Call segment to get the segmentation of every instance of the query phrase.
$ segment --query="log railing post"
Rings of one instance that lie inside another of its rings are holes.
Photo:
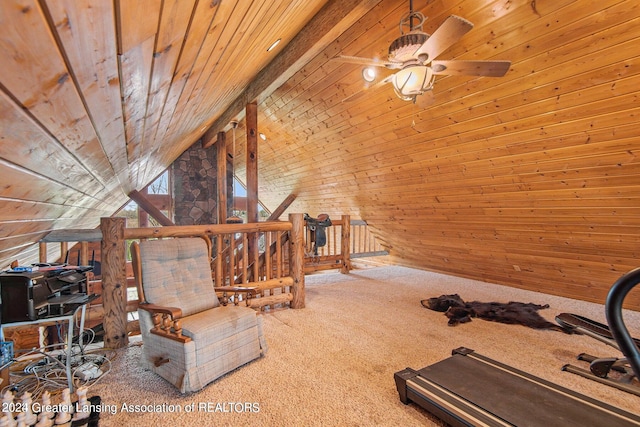
[[[247,207],[247,222],[256,224],[259,220],[258,215],[258,205],[259,203],[258,190],[258,115],[257,102],[253,102],[246,105],[246,116],[245,120],[246,128],[246,159],[245,163],[246,177]],[[249,257],[246,261],[248,265],[252,267],[250,272],[252,280],[257,281],[257,272],[259,233],[251,233],[249,237]]]
[[[343,261],[341,269],[341,273],[346,274],[350,271],[351,267],[350,258],[350,215],[342,215],[341,240],[341,252]]]
[[[68,251],[68,242],[64,241],[65,242],[60,242],[60,259],[63,261],[61,262],[66,262]]]
[[[102,263],[102,293],[104,312],[104,319],[103,323],[105,332],[104,339],[106,348],[120,348],[128,346],[126,303],[127,305],[126,256],[124,233],[126,218],[108,218],[101,218],[100,228],[102,235],[101,251]]]
[[[84,241],[80,242],[80,248],[79,265],[84,266],[90,265],[89,264],[89,259],[88,254],[89,248],[89,244],[87,241]]]
[[[39,245],[39,262],[42,263],[46,263],[48,258],[47,251],[47,244],[44,242],[40,242]]]
[[[291,309],[305,308],[305,303],[304,248],[304,238],[305,222],[302,214],[289,214],[289,220],[292,224],[290,243],[290,255],[289,260],[290,274],[293,279],[293,285],[291,289],[293,298],[291,304]]]
[[[220,131],[217,135],[216,147],[217,167],[217,224],[225,224],[230,213],[228,207],[227,163],[228,163],[227,155],[226,132]],[[235,152],[231,154],[235,157]]]

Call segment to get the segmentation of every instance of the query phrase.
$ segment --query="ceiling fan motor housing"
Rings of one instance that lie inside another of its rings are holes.
[[[393,62],[406,62],[412,60],[416,60],[414,54],[430,36],[423,32],[415,31],[403,35],[394,40],[389,47],[389,60]]]

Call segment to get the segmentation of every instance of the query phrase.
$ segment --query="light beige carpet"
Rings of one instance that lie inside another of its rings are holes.
[[[198,393],[184,396],[158,376],[138,368],[139,342],[133,339],[129,348],[119,350],[111,372],[91,388],[89,395],[99,395],[114,413],[102,413],[100,426],[429,426],[442,424],[414,404],[404,405],[399,400],[392,374],[407,367],[419,369],[450,356],[452,349],[462,346],[540,377],[635,413],[640,412],[640,398],[562,371],[565,363],[578,363],[575,356],[583,351],[600,356],[618,356],[617,351],[589,337],[501,324],[475,319],[469,323],[449,328],[445,315],[421,307],[420,300],[447,293],[458,293],[464,300],[532,302],[551,306],[540,313],[551,322],[559,312],[573,312],[604,323],[604,307],[600,305],[396,266],[357,269],[350,274],[328,273],[306,276],[306,309],[282,310],[263,314],[269,350],[266,356],[219,379]],[[640,336],[640,313],[625,311],[625,318],[633,336]]]

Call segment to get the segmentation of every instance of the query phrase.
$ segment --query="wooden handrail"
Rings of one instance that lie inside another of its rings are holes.
[[[350,220],[347,215],[332,220],[333,227],[328,236],[328,244],[319,256],[305,258],[305,223],[302,214],[290,214],[288,222],[275,221],[241,224],[221,224],[135,228],[125,228],[125,218],[103,218],[100,228],[93,230],[56,230],[40,241],[40,260],[46,263],[46,244],[50,242],[85,242],[82,253],[87,252],[86,241],[102,241],[102,277],[106,338],[105,345],[116,348],[127,344],[127,306],[126,295],[127,281],[125,267],[126,255],[125,240],[176,237],[205,236],[216,242],[213,265],[216,286],[228,284],[256,285],[260,296],[250,302],[254,308],[288,302],[291,308],[304,308],[304,272],[339,268],[344,274],[350,270],[350,258],[387,254],[366,229],[366,221]],[[235,235],[242,234],[239,242],[246,241],[248,233],[265,234],[265,249],[258,254],[257,263],[248,266],[248,248],[237,242]],[[108,236],[114,233],[121,233],[121,237]],[[87,258],[86,254],[80,257],[84,262]],[[295,232],[294,227],[301,227]]]
[[[307,255],[305,259],[306,260],[305,271],[309,273],[317,271],[332,269],[340,269],[341,273],[347,274],[351,269],[350,252],[350,225],[351,223],[349,215],[343,215],[338,219],[331,218],[331,226],[327,228],[327,247],[320,248],[319,255]],[[306,245],[311,246],[312,242],[308,241],[311,232],[305,229],[305,234],[307,237]],[[338,237],[335,236],[338,226],[341,232]]]
[[[125,228],[124,235],[125,239],[153,238],[168,237],[187,237],[199,235],[216,235],[221,234],[244,233],[266,232],[273,231],[291,231],[293,225],[289,222],[259,222],[257,223],[231,224],[197,225],[183,226],[174,226],[139,228]]]
[[[148,228],[125,228],[126,218],[102,218],[100,229],[102,233],[102,278],[104,309],[105,344],[112,348],[120,348],[128,345],[126,314],[126,276],[125,271],[126,253],[125,240],[200,236],[205,235],[217,238],[227,235],[273,232],[290,232],[289,278],[277,278],[270,281],[269,286],[280,286],[290,283],[291,293],[268,300],[268,303],[290,301],[290,308],[304,308],[304,264],[303,232],[304,222],[302,214],[289,214],[289,222],[267,222],[240,224],[225,224],[182,226],[171,226]],[[216,256],[222,253],[221,239],[217,240]],[[218,279],[217,286],[223,281]],[[216,271],[217,277],[221,271]],[[222,260],[218,259],[218,266]]]

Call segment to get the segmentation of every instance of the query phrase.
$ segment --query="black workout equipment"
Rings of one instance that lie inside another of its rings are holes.
[[[607,320],[613,336],[623,354],[626,356],[636,376],[640,378],[640,352],[636,343],[630,334],[623,320],[622,313],[622,308],[624,300],[629,292],[640,282],[640,268],[637,268],[624,275],[614,283],[607,296],[605,307],[605,312]]]
[[[454,427],[499,426],[561,427],[576,425],[587,427],[615,426],[619,427],[640,426],[640,417],[584,395],[575,392],[476,353],[472,350],[463,347],[453,350],[451,357],[419,370],[408,368],[394,374],[397,389],[402,402],[406,404],[413,402]]]
[[[594,356],[586,353],[582,353],[577,356],[578,360],[589,363],[589,370],[568,363],[561,368],[563,370],[622,390],[640,396],[640,387],[632,368],[626,358]],[[608,326],[585,317],[570,313],[562,313],[556,316],[556,321],[565,328],[569,329],[576,333],[589,336],[603,343],[620,350]],[[640,340],[633,339],[636,345],[640,345]]]
[[[579,425],[584,427],[619,426],[640,426],[639,416],[560,386],[481,355],[469,349],[462,347],[453,351],[451,357],[419,370],[409,368],[395,373],[394,377],[401,402],[408,404],[412,401],[454,427],[473,426],[499,426],[564,427],[570,425]],[[640,268],[624,275],[613,285],[606,300],[605,311],[609,327],[578,316],[573,319],[585,322],[595,329],[608,330],[620,351],[625,355],[631,370],[636,377],[640,372],[640,354],[637,343],[631,336],[622,319],[622,304],[629,291],[640,282]],[[618,369],[616,364],[612,362],[611,369]]]
[[[640,355],[638,351],[640,340],[631,337],[622,318],[622,304],[629,291],[640,282],[640,267],[627,273],[617,280],[610,289],[605,306],[605,312],[608,322],[611,327],[579,315],[568,313],[562,313],[556,316],[556,320],[560,325],[577,333],[586,335],[617,349],[622,352],[625,357],[599,357],[583,353],[577,356],[578,360],[589,362],[589,370],[570,364],[563,365],[563,370],[625,391],[640,396],[640,385],[638,381],[640,370]]]

